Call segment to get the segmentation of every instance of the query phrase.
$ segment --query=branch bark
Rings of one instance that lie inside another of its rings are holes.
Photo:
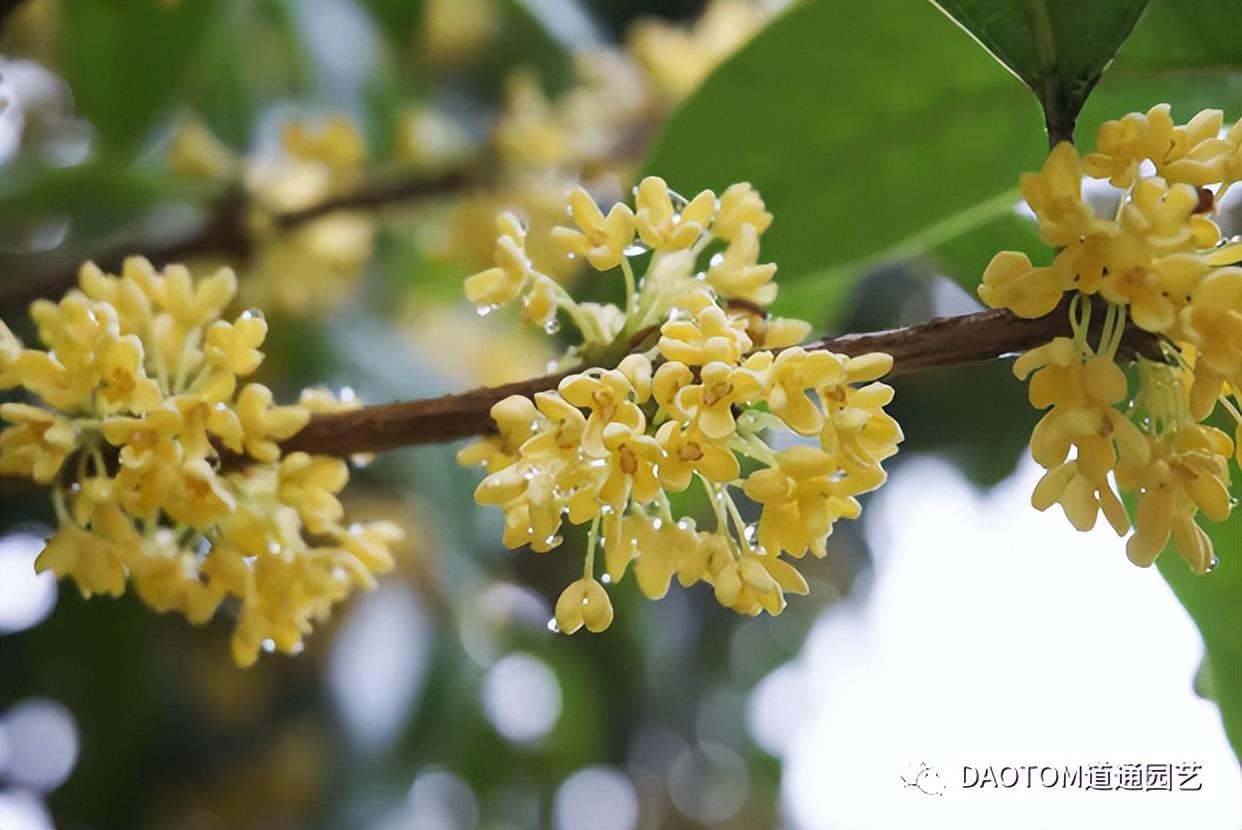
[[[301,432],[281,444],[283,450],[345,457],[355,453],[380,452],[402,446],[444,442],[492,431],[491,408],[495,403],[512,394],[530,396],[555,387],[568,372],[429,399],[367,406],[353,411],[315,416]],[[802,346],[809,350],[827,350],[852,356],[883,351],[895,358],[891,376],[979,361],[1033,348],[1071,331],[1064,305],[1043,318],[1024,319],[1002,309],[931,320],[927,323],[891,330],[826,338]],[[1155,357],[1160,353],[1152,336],[1136,328],[1130,328],[1123,343],[1129,350]]]
[[[303,430],[281,444],[282,451],[346,457],[360,453],[380,452],[404,446],[446,442],[492,432],[491,406],[510,395],[532,396],[539,392],[554,389],[570,371],[428,399],[372,405],[348,412],[315,415]],[[1036,347],[1071,332],[1065,303],[1045,317],[1024,319],[1002,309],[942,318],[904,328],[826,338],[803,345],[807,350],[826,350],[853,356],[879,351],[891,354],[895,363],[889,377],[986,360]],[[1154,336],[1132,325],[1127,329],[1122,346],[1126,353],[1160,359],[1159,344]],[[17,493],[33,486],[28,479],[0,475],[0,493]],[[247,457],[224,452],[221,466],[234,469],[247,463]]]
[[[251,243],[246,224],[247,197],[240,190],[232,189],[215,202],[205,220],[196,228],[173,238],[158,240],[129,240],[68,261],[62,260],[45,267],[9,273],[0,285],[0,309],[23,308],[36,299],[59,296],[76,285],[81,261],[91,260],[103,270],[115,273],[126,257],[141,251],[157,268],[198,254],[219,254],[241,259],[250,252]],[[421,174],[380,180],[306,208],[278,214],[273,223],[287,233],[316,219],[344,210],[371,210],[462,190],[472,183],[472,176],[460,168],[429,177]]]

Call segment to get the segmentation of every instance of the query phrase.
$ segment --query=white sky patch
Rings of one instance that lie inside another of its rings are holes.
[[[947,463],[929,459],[907,463],[870,505],[867,525],[876,558],[873,584],[854,601],[831,610],[815,626],[802,654],[759,688],[750,711],[751,728],[764,746],[785,753],[783,799],[792,826],[812,828],[1124,828],[1235,828],[1242,825],[1242,784],[1215,705],[1195,697],[1191,686],[1203,653],[1197,630],[1155,570],[1137,569],[1126,560],[1122,542],[1103,524],[1090,534],[1076,533],[1057,508],[1041,515],[1028,504],[1040,471],[1028,460],[1008,482],[981,496]],[[964,766],[1080,766],[1110,763],[1201,763],[1200,792],[1099,791],[1039,787],[985,789],[963,788]],[[901,781],[926,763],[943,781],[943,795],[929,795]]]

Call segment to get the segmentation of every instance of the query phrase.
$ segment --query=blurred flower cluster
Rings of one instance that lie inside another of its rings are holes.
[[[1242,178],[1242,122],[1224,131],[1220,110],[1205,110],[1183,125],[1174,124],[1166,104],[1101,125],[1096,151],[1081,159],[1071,143],[1059,143],[1039,173],[1023,175],[1020,191],[1037,216],[1042,239],[1057,250],[1051,265],[1037,268],[1024,254],[1006,251],[992,259],[978,293],[986,303],[1032,318],[1053,312],[1068,291],[1072,337],[1061,337],[1022,356],[1013,367],[1020,379],[1032,373],[1029,398],[1035,407],[1048,410],[1030,438],[1033,457],[1048,471],[1035,490],[1032,503],[1041,511],[1059,502],[1076,529],[1088,530],[1101,512],[1119,535],[1132,525],[1116,489],[1135,493],[1137,503],[1126,553],[1135,564],[1150,566],[1171,540],[1195,573],[1210,570],[1215,564],[1212,542],[1195,518],[1224,521],[1231,511],[1229,457],[1242,447],[1242,243],[1224,241],[1211,216],[1221,196]],[[1138,355],[1136,390],[1115,360],[1129,322],[1155,337],[1160,357]],[[1099,218],[1082,196],[1083,171],[1122,190],[1114,218]],[[1207,423],[1219,409],[1236,423],[1236,438]]]
[[[639,19],[630,34],[628,50],[605,47],[583,48],[575,54],[572,85],[551,99],[532,69],[512,69],[496,120],[480,133],[468,118],[432,102],[411,107],[398,118],[391,140],[396,166],[432,175],[449,170],[488,170],[488,185],[479,184],[447,199],[444,209],[420,214],[417,236],[430,258],[479,266],[491,255],[493,218],[501,207],[520,211],[532,228],[530,256],[543,272],[564,283],[579,271],[579,263],[548,243],[548,233],[562,216],[564,191],[580,182],[614,197],[631,184],[635,165],[672,106],[691,91],[714,66],[758,30],[769,15],[758,3],[718,0],[688,28],[653,19]],[[331,310],[349,296],[372,255],[380,217],[366,208],[325,211],[324,215],[286,225],[281,218],[358,191],[373,154],[351,118],[335,113],[318,118],[292,119],[283,126],[279,154],[236,157],[198,121],[187,117],[175,130],[168,147],[168,165],[180,175],[238,189],[245,212],[246,255],[244,302],[301,316]],[[423,39],[432,65],[469,60],[495,36],[501,9],[496,3],[456,2],[426,4]]]
[[[335,307],[353,291],[363,268],[371,258],[376,227],[375,218],[360,210],[336,210],[286,228],[280,218],[352,191],[361,183],[368,147],[353,122],[338,113],[316,122],[291,119],[283,125],[280,156],[238,159],[197,120],[187,119],[174,133],[168,149],[168,163],[173,170],[185,176],[221,184],[239,182],[244,194],[244,220],[249,256],[241,296],[246,303],[303,315]]]
[[[59,527],[36,562],[39,569],[74,578],[83,594],[121,595],[130,580],[143,600],[159,612],[178,610],[193,622],[206,622],[224,602],[239,615],[232,643],[234,659],[245,666],[263,649],[296,652],[311,624],[356,587],[373,585],[372,574],[392,567],[390,547],[403,534],[391,523],[346,524],[338,495],[350,477],[344,461],[297,452],[283,456],[278,442],[299,432],[312,413],[352,407],[325,390],[306,390],[296,406],[275,406],[269,388],[241,381],[259,368],[268,327],[261,312],[247,310],[231,322],[220,318],[238,288],[228,268],[196,281],[181,265],[157,271],[146,260],[130,257],[117,277],[88,264],[81,269],[79,286],[60,301],[37,300],[30,310],[45,350],[26,348],[0,322],[0,389],[23,387],[44,405],[12,402],[0,405],[0,417],[11,424],[0,433],[0,471],[50,485]]]
[[[612,621],[612,606],[596,574],[596,550],[603,549],[605,581],[619,581],[632,562],[640,590],[650,598],[664,597],[674,574],[684,586],[707,581],[721,604],[744,614],[781,613],[787,593],[806,593],[806,581],[780,554],[825,556],[825,541],[837,519],[859,517],[857,496],[885,482],[881,462],[895,453],[902,431],[882,409],[892,398],[892,388],[876,381],[893,366],[888,354],[846,356],[797,346],[811,330],[806,322],[768,317],[763,308],[776,298],[775,265],[760,262],[760,236],[773,220],[758,193],[748,184],[733,185],[718,197],[708,190],[686,200],[653,176],[636,186],[636,210],[617,202],[605,214],[585,190],[575,189],[567,200],[575,226],[552,229],[551,244],[600,271],[620,271],[625,287],[624,306],[577,302],[553,278],[536,268],[526,250],[527,230],[513,214],[501,214],[494,267],[467,279],[466,294],[483,312],[519,300],[528,319],[551,330],[561,314],[574,325],[581,340],[570,359],[597,367],[569,375],[552,391],[503,399],[491,410],[499,432],[461,451],[460,461],[488,468],[475,499],[505,510],[504,545],[545,552],[561,544],[561,521],[590,525],[583,576],[564,590],[555,612],[560,631],[605,630]],[[713,531],[700,531],[692,519],[675,516],[668,494],[684,492],[697,480],[716,515]],[[763,508],[756,526],[744,520],[730,490],[740,491]],[[637,278],[631,259],[646,258],[646,273]]]

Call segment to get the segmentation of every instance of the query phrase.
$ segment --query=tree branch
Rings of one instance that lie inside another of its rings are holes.
[[[0,308],[23,308],[35,299],[61,295],[76,285],[80,262],[90,260],[107,272],[117,272],[127,256],[140,251],[158,268],[194,255],[213,253],[241,259],[249,253],[252,244],[246,225],[247,198],[243,192],[235,187],[215,202],[205,220],[195,229],[172,238],[151,241],[129,240],[80,257],[75,256],[71,262],[62,260],[46,267],[9,273],[0,284]],[[287,233],[314,220],[338,211],[375,209],[462,190],[472,182],[472,176],[461,168],[429,177],[423,174],[380,180],[312,206],[276,215],[274,224]]]
[[[355,453],[378,452],[403,446],[444,442],[489,432],[494,426],[489,413],[493,404],[513,394],[529,396],[553,388],[570,372],[557,374],[425,400],[372,405],[357,410],[315,416],[303,430],[282,444],[282,450],[344,457]],[[883,351],[895,358],[891,376],[984,360],[1042,345],[1057,336],[1071,334],[1065,305],[1039,319],[1024,319],[1002,309],[933,320],[905,328],[827,338],[804,345],[807,350],[827,350],[852,356]],[[1132,326],[1123,342],[1130,351],[1157,357],[1160,352],[1152,336]]]
[[[283,453],[297,452],[344,457],[360,453],[380,452],[404,446],[446,442],[493,431],[490,407],[510,395],[532,396],[539,392],[554,389],[570,371],[423,400],[372,405],[355,410],[314,416],[303,430],[280,445]],[[1040,346],[1056,337],[1071,334],[1065,302],[1045,318],[1023,319],[1004,309],[943,318],[902,328],[821,339],[802,346],[809,350],[827,350],[853,356],[874,352],[884,352],[895,358],[891,376],[986,360]],[[1161,359],[1156,337],[1130,324],[1122,341],[1125,352]],[[0,475],[0,493],[14,493],[29,489],[33,483],[27,479]],[[222,467],[235,469],[247,463],[248,457],[222,452]],[[1098,336],[1099,314],[1093,332]]]

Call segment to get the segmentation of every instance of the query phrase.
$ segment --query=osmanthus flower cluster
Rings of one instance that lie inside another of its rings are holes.
[[[711,0],[697,19],[681,24],[654,17],[636,19],[626,33],[624,46],[591,45],[574,51],[572,77],[566,90],[549,96],[534,71],[519,68],[507,77],[504,98],[493,131],[473,142],[487,152],[493,175],[487,189],[473,192],[443,215],[447,222],[442,233],[421,232],[429,254],[458,262],[464,258],[480,267],[490,260],[495,214],[501,210],[520,210],[530,230],[527,254],[540,270],[566,285],[584,273],[581,260],[571,260],[550,241],[549,230],[563,219],[565,191],[581,182],[606,201],[616,200],[632,185],[648,141],[675,106],[698,86],[711,70],[760,30],[773,13],[772,5],[754,0]],[[453,156],[447,136],[458,135],[458,145],[472,143],[464,123],[453,129],[451,115],[424,104],[409,111],[396,143],[401,157],[428,167]],[[427,4],[427,20],[456,18],[473,28],[485,22],[471,12],[476,3],[444,0]],[[473,40],[478,55],[487,55],[488,38],[504,31],[499,18],[486,27],[486,36]]]
[[[495,267],[467,279],[466,294],[483,311],[517,301],[532,322],[551,327],[560,314],[575,325],[582,340],[570,358],[593,365],[595,355],[624,354],[614,368],[592,368],[564,377],[556,390],[504,399],[491,409],[498,432],[462,450],[461,463],[485,465],[488,474],[476,491],[477,502],[504,510],[503,544],[545,552],[561,544],[563,522],[589,526],[583,576],[566,588],[555,608],[560,631],[601,631],[611,624],[613,609],[597,573],[596,553],[602,550],[604,582],[618,581],[632,565],[640,591],[652,599],[664,596],[674,575],[683,586],[709,582],[721,604],[744,614],[781,613],[787,593],[806,593],[807,582],[784,557],[825,556],[827,538],[838,519],[859,517],[858,497],[886,480],[881,462],[895,453],[902,431],[884,411],[893,389],[876,381],[891,369],[892,357],[880,353],[854,357],[798,347],[811,328],[806,322],[768,317],[763,309],[776,297],[775,265],[760,262],[759,237],[773,221],[757,191],[744,183],[684,200],[653,176],[637,185],[635,210],[619,202],[604,213],[585,190],[574,190],[567,202],[574,226],[554,229],[553,242],[599,271],[620,271],[626,288],[624,305],[578,303],[551,278],[535,269],[526,253],[526,229],[512,214],[500,216]],[[702,530],[693,518],[675,515],[669,495],[694,486],[705,492],[715,522]],[[735,498],[741,493],[762,508],[757,523],[746,522]],[[646,271],[637,279],[630,259],[649,255]]]
[[[390,547],[403,533],[389,523],[347,524],[337,496],[350,477],[344,461],[300,453],[282,454],[278,442],[299,432],[312,413],[350,407],[325,390],[308,390],[296,406],[276,406],[267,387],[242,381],[260,367],[267,325],[261,312],[247,310],[231,321],[221,317],[236,292],[236,279],[228,268],[196,281],[181,265],[158,272],[144,259],[130,258],[116,277],[88,264],[80,271],[80,286],[58,302],[36,300],[30,311],[45,350],[23,348],[7,326],[0,322],[0,389],[22,388],[36,400],[0,404],[0,473],[28,477],[51,487],[58,527],[37,560],[36,569],[75,579],[83,595],[121,595],[130,581],[143,601],[160,612],[178,611],[197,624],[210,619],[222,604],[237,612],[231,650],[238,664],[252,664],[261,649],[297,652],[313,621],[327,615],[330,606],[393,565]],[[242,462],[223,467],[225,453]]]
[[[1002,251],[988,266],[979,293],[985,302],[1031,318],[1051,313],[1068,293],[1072,337],[1060,337],[1021,356],[1013,368],[1020,379],[1030,375],[1030,401],[1047,411],[1031,435],[1032,456],[1048,471],[1034,491],[1033,504],[1041,510],[1059,503],[1076,529],[1091,529],[1101,512],[1120,536],[1132,523],[1116,491],[1135,493],[1136,503],[1127,554],[1134,563],[1148,567],[1173,539],[1173,546],[1195,572],[1209,571],[1215,563],[1212,541],[1197,520],[1224,521],[1234,505],[1229,493],[1230,455],[1242,458],[1242,243],[1225,241],[1211,217],[1220,198],[1242,178],[1242,123],[1224,131],[1220,110],[1203,111],[1184,125],[1174,124],[1166,104],[1101,125],[1096,151],[1081,159],[1069,142],[1056,145],[1040,172],[1022,176],[1020,190],[1037,217],[1042,238],[1057,251],[1049,266],[1034,266],[1024,254]],[[1162,358],[1137,357],[1136,383],[1117,365],[1117,354],[1128,321],[1156,338]],[[1114,217],[1098,217],[1082,195],[1083,173],[1107,180],[1122,192]],[[1219,408],[1239,426],[1234,437],[1206,422]]]
[[[185,176],[230,185],[237,181],[246,197],[244,222],[249,248],[243,291],[244,302],[296,314],[307,314],[332,309],[353,291],[364,267],[371,257],[376,226],[374,217],[361,210],[339,210],[286,229],[279,224],[277,216],[310,207],[354,189],[360,183],[369,152],[357,125],[344,115],[334,114],[317,119],[289,120],[282,127],[278,149],[243,159],[237,158],[197,120],[184,120],[173,134],[168,147],[168,163],[173,170]]]

